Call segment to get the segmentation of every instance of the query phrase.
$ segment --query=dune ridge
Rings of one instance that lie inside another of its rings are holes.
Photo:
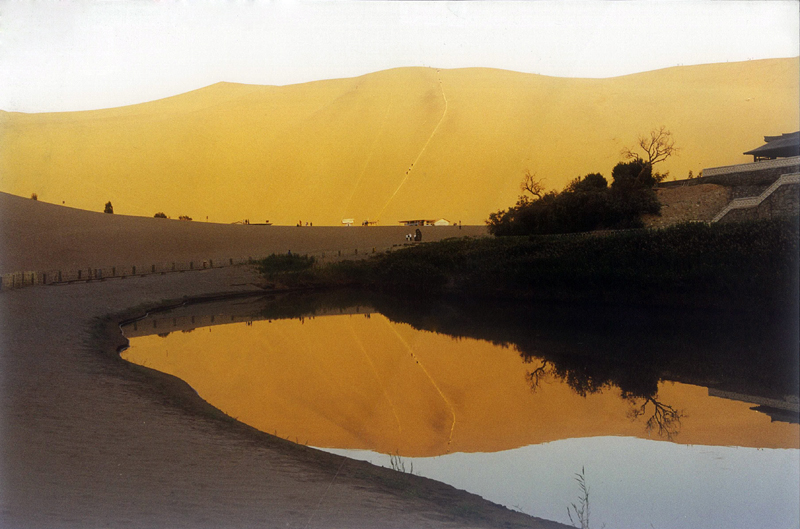
[[[60,270],[66,274],[76,274],[77,270],[89,268],[105,268],[108,275],[112,266],[121,270],[136,266],[141,270],[149,269],[153,264],[176,262],[186,267],[191,260],[199,264],[210,259],[220,264],[232,259],[262,258],[274,253],[308,253],[319,259],[326,251],[328,260],[335,259],[340,250],[342,258],[350,259],[364,257],[374,251],[381,252],[406,243],[405,236],[415,229],[401,226],[338,227],[320,226],[315,227],[235,225],[139,217],[117,214],[111,215],[30,200],[0,192],[0,274],[28,271],[53,272]],[[420,228],[424,241],[434,241],[449,237],[466,236],[480,237],[486,235],[486,226],[428,226]]]
[[[544,179],[547,189],[559,189],[576,176],[598,171],[609,177],[623,147],[634,145],[637,136],[663,124],[673,132],[681,153],[662,165],[679,179],[708,167],[749,161],[741,152],[760,145],[763,136],[796,130],[800,117],[800,60],[793,58],[678,67],[607,79],[569,79],[482,68],[455,69],[401,68],[350,78],[278,87],[222,83],[157,101],[106,110],[34,114],[0,112],[0,191],[27,197],[36,192],[41,200],[99,212],[109,200],[117,213],[150,216],[159,211],[215,222],[268,221],[280,224],[340,225],[345,217],[391,225],[408,218],[439,218],[479,225],[491,212],[514,203],[522,176],[527,169]]]

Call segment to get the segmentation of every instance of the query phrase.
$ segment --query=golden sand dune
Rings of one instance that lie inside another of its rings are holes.
[[[548,189],[559,189],[575,176],[598,171],[609,176],[622,148],[633,144],[637,136],[663,124],[674,133],[681,154],[662,165],[678,178],[706,167],[748,161],[741,153],[760,144],[763,135],[797,130],[800,66],[797,58],[672,68],[610,79],[566,79],[488,69],[400,68],[353,78],[279,87],[222,83],[164,100],[108,110],[42,114],[0,113],[0,191],[29,197],[35,191],[41,200],[99,211],[109,199],[118,213],[151,217],[156,211],[227,223],[247,218],[255,222],[339,224],[343,218],[368,219],[389,225],[408,217],[443,218],[481,224],[490,212],[514,203],[522,175],[528,169],[544,179]]]

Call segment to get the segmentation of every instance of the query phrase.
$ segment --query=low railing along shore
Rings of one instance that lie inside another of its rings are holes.
[[[69,267],[7,273],[0,276],[0,291],[40,285],[62,285],[138,277],[153,275],[165,275],[169,273],[182,273],[253,264],[257,261],[275,253],[271,252],[267,254],[243,257],[211,258],[203,258],[187,261],[164,261],[106,266]],[[385,247],[375,247],[323,250],[308,252],[286,252],[315,258],[315,262],[332,262],[348,259],[361,259],[380,252],[390,252],[415,243],[406,243]]]

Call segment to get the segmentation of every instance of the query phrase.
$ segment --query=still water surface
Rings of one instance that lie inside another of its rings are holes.
[[[126,360],[177,376],[192,386],[202,398],[236,419],[271,434],[347,456],[396,467],[451,484],[517,510],[567,523],[567,506],[580,499],[575,474],[583,469],[591,494],[592,526],[623,527],[797,527],[800,523],[800,428],[793,416],[796,400],[785,401],[659,378],[654,392],[633,392],[584,373],[581,379],[546,356],[523,355],[515,344],[449,335],[391,319],[368,306],[307,309],[295,317],[267,317],[250,302],[189,307],[149,318],[125,329],[132,346],[122,354]]]

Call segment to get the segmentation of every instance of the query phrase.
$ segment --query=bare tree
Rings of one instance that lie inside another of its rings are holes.
[[[544,179],[537,179],[535,173],[532,173],[528,170],[526,170],[523,181],[520,186],[520,188],[523,193],[527,193],[538,199],[542,198],[544,191]]]
[[[641,406],[636,398],[628,399],[631,403],[632,407],[629,413],[629,417],[634,420],[646,415],[648,404],[653,404],[653,411],[645,424],[645,428],[649,433],[656,429],[659,436],[664,437],[670,440],[679,433],[682,419],[684,414],[671,406],[659,401],[657,395],[650,397],[645,397]]]
[[[541,360],[541,365],[532,371],[528,371],[526,374],[526,378],[530,386],[532,392],[536,392],[539,387],[540,383],[548,377],[549,373],[548,367],[549,363],[545,360]],[[530,357],[524,360],[526,364],[531,361]]]
[[[630,148],[623,149],[622,155],[629,159],[641,159],[648,163],[651,167],[677,153],[679,149],[675,146],[675,142],[671,132],[663,125],[649,133],[649,137],[644,135],[639,136],[637,144],[638,148],[643,151],[643,155]]]

